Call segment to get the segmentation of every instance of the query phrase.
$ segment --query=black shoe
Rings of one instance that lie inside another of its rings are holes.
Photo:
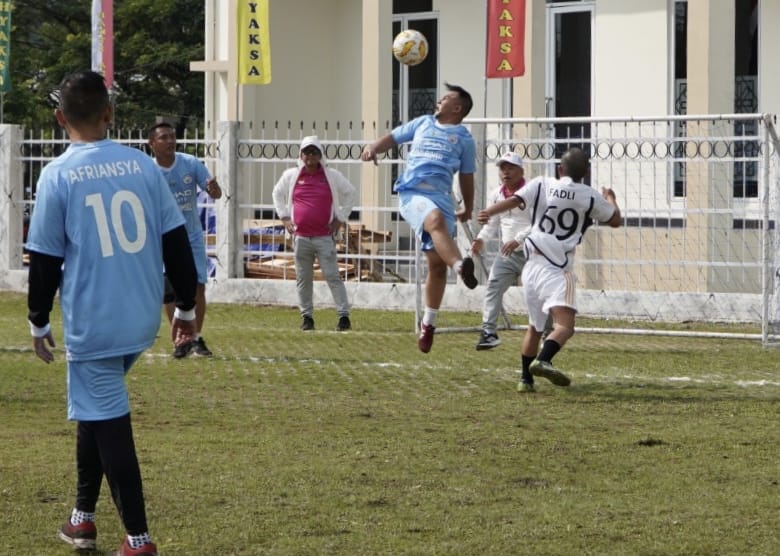
[[[172,356],[177,359],[186,357],[191,351],[193,347],[193,342],[189,342],[175,347],[175,350]]]
[[[476,350],[486,350],[499,346],[501,342],[496,333],[489,333],[482,331],[480,338],[476,346]]]
[[[191,343],[193,353],[198,356],[211,357],[213,354],[207,347],[203,338],[201,337]]]
[[[300,329],[304,331],[314,330],[315,328],[313,317],[305,315],[303,317],[302,325],[301,323]]]
[[[475,272],[475,267],[473,259],[470,257],[465,257],[462,262],[462,265],[460,271],[460,276],[467,288],[474,289],[478,284],[478,282],[474,272]]]
[[[336,329],[338,331],[346,331],[351,329],[351,324],[350,320],[348,316],[340,316],[338,322]]]

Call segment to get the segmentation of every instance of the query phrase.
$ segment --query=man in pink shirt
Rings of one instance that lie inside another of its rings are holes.
[[[332,294],[339,318],[336,330],[345,331],[351,328],[349,316],[350,310],[346,290],[338,269],[335,236],[347,220],[353,208],[357,193],[353,185],[338,171],[327,166],[321,144],[316,136],[307,136],[301,141],[299,165],[284,171],[273,189],[274,206],[288,233],[294,236],[295,268],[300,310],[302,318],[301,330],[314,330],[313,300],[314,261],[316,257]]]

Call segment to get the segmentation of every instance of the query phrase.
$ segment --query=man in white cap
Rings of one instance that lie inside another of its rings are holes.
[[[346,289],[338,268],[335,236],[348,219],[357,197],[357,191],[344,175],[326,165],[322,146],[316,135],[302,138],[298,166],[284,171],[272,192],[274,206],[288,233],[294,236],[294,255],[299,306],[302,319],[301,330],[314,330],[313,301],[314,263],[316,258],[331,292],[338,314],[337,331],[351,330],[350,311]]]
[[[514,208],[490,218],[473,241],[471,249],[473,255],[479,256],[484,248],[485,241],[499,237],[501,246],[493,262],[487,284],[483,308],[482,332],[475,349],[486,350],[497,346],[501,343],[496,331],[496,323],[502,307],[503,296],[510,286],[516,285],[521,274],[526,258],[523,247],[524,241],[531,229],[530,213],[519,208]],[[500,186],[490,194],[488,204],[494,204],[511,196],[525,185],[523,162],[520,156],[513,152],[506,152],[496,163],[499,169]],[[533,391],[533,376],[528,373],[521,381],[522,391]]]

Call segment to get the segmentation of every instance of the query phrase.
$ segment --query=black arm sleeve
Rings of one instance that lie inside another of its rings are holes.
[[[54,297],[61,281],[63,258],[51,256],[31,251],[28,278],[28,320],[38,327],[43,327],[49,324],[49,316],[52,308]]]
[[[176,293],[176,306],[183,310],[191,310],[195,305],[195,296],[197,284],[197,273],[189,240],[185,227],[182,225],[164,234],[162,238],[163,256],[166,274]]]

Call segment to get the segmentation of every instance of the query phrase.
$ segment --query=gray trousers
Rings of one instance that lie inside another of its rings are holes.
[[[336,244],[332,236],[310,237],[304,237],[296,236],[294,244],[296,280],[300,312],[303,316],[313,316],[313,286],[315,257],[318,261],[322,272],[330,289],[339,317],[348,316],[350,311],[346,289],[340,275],[337,260]]]
[[[497,320],[502,308],[503,296],[510,286],[516,285],[526,261],[523,248],[521,246],[508,257],[498,254],[493,262],[488,279],[483,307],[482,330],[487,333],[495,333]]]

